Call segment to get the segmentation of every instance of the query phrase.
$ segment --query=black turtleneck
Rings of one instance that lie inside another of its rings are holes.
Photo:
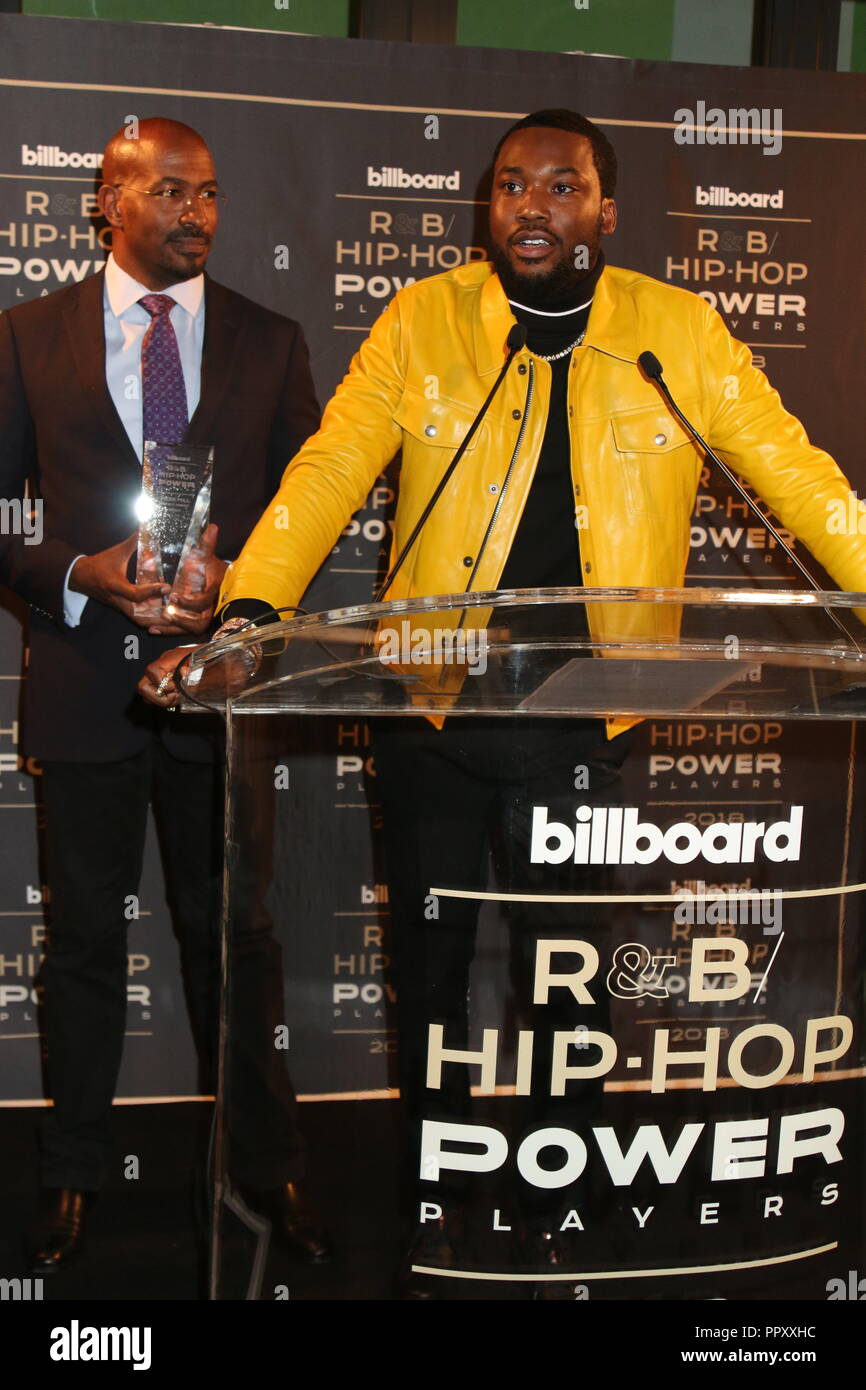
[[[571,587],[582,583],[578,532],[575,525],[575,500],[571,475],[568,409],[568,375],[573,354],[569,353],[550,364],[552,374],[550,400],[546,428],[534,478],[498,588]],[[542,314],[511,300],[510,305],[517,320],[528,328],[527,345],[531,352],[547,356],[560,352],[586,331],[593,294],[605,264],[601,252],[594,268],[577,287],[573,311],[552,314],[551,310],[567,310],[569,305],[552,305]]]

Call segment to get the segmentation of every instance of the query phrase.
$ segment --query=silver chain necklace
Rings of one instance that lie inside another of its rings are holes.
[[[532,356],[547,362],[554,362],[568,355],[578,346],[582,343],[585,335],[585,329],[575,341],[567,347],[556,353],[547,355],[535,352],[531,349],[528,349]]]

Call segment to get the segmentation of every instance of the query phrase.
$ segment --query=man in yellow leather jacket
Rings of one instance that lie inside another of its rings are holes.
[[[675,400],[720,456],[747,480],[844,589],[866,589],[866,536],[829,534],[830,504],[849,499],[850,488],[832,458],[817,449],[713,309],[691,293],[604,263],[600,241],[616,227],[615,154],[601,131],[576,113],[552,111],[531,114],[506,133],[495,153],[490,225],[494,264],[472,264],[408,287],[383,311],[324,414],[322,428],[289,463],[279,491],[225,579],[219,607],[229,621],[296,604],[385,465],[403,449],[393,553],[399,555],[506,359],[506,339],[516,319],[528,332],[489,411],[390,588],[388,598],[558,585],[676,587],[684,582],[692,514],[703,458],[636,361],[645,349],[660,357]],[[442,1022],[449,1048],[465,1047],[467,983],[477,916],[475,903],[443,900],[437,920],[426,921],[422,904],[432,882],[484,889],[489,844],[498,832],[507,842],[499,888],[528,891],[526,809],[545,804],[550,819],[573,820],[575,766],[589,769],[588,803],[614,804],[629,734],[609,740],[599,720],[461,719],[372,721],[398,973],[401,1085],[411,1118],[467,1114],[468,1091],[444,1084],[438,1096],[423,1093],[426,1025]],[[621,635],[674,636],[677,618],[669,606],[593,605],[590,635],[603,640]],[[437,1185],[442,1219],[424,1224],[413,1250],[414,1264],[460,1264],[460,1194]],[[544,1269],[564,1259],[549,1198],[522,1207],[526,1265]],[[535,1067],[550,1078],[549,1038],[556,1027],[607,1027],[604,1010],[572,1009],[567,1019],[548,1008],[546,1042],[538,1028]],[[176,704],[169,657],[153,666],[141,689],[154,703]],[[591,938],[594,925],[573,909],[569,934]],[[572,1089],[568,1103],[591,1109],[599,1097]],[[406,1282],[408,1296],[432,1296],[417,1278]],[[421,1172],[415,1203],[432,1193]],[[418,1181],[418,1135],[413,1131],[413,1167]]]
[[[827,531],[828,503],[849,497],[849,484],[830,456],[809,444],[805,431],[712,308],[697,295],[609,265],[598,282],[584,341],[572,352],[567,394],[574,510],[579,507],[582,582],[598,587],[682,585],[689,551],[689,529],[703,457],[636,363],[647,348],[661,360],[674,400],[725,461],[742,475],[844,589],[859,590],[866,584],[866,535],[840,536]],[[390,459],[403,449],[393,553],[398,554],[438,480],[469,427],[505,358],[505,341],[515,315],[490,263],[473,263],[401,290],[378,319],[325,412],[321,429],[289,463],[280,490],[225,580],[220,603],[253,596],[276,607],[297,605],[316,571]],[[387,596],[391,598],[498,589],[536,469],[548,414],[552,367],[523,347],[474,439]],[[611,199],[601,199],[602,232],[613,231],[617,215]],[[666,611],[641,604],[631,610],[642,625]],[[511,214],[520,225],[522,201],[515,194]],[[604,621],[605,608],[596,604],[590,625]],[[538,198],[524,216],[538,220]],[[494,188],[493,210],[506,195]]]

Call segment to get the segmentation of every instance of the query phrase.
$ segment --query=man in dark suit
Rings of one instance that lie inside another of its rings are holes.
[[[148,802],[152,801],[161,833],[167,883],[182,953],[194,1026],[205,1056],[213,1049],[221,840],[222,754],[218,730],[194,719],[181,724],[136,699],[135,685],[148,663],[186,632],[206,633],[227,561],[237,555],[290,459],[319,422],[303,332],[299,326],[203,276],[223,199],[206,143],[188,126],[155,117],[117,134],[106,147],[99,204],[113,232],[106,272],[0,315],[0,496],[40,498],[44,536],[37,546],[15,536],[0,537],[0,578],[31,605],[30,662],[24,705],[25,750],[42,764],[47,876],[51,894],[50,942],[43,973],[49,1078],[54,1105],[44,1127],[41,1172],[44,1191],[33,1265],[40,1274],[59,1268],[80,1249],[89,1197],[104,1181],[110,1156],[110,1110],[121,1058],[126,1007],[126,924],[140,879]],[[309,1260],[330,1254],[302,1190],[303,1152],[291,1082],[273,1043],[273,1025],[283,1021],[279,952],[264,919],[248,945],[243,1000],[237,1003],[272,1031],[233,1079],[241,1111],[231,1158],[234,1176],[276,1218],[290,1246]],[[137,616],[134,606],[169,592],[168,584],[133,582],[127,575],[135,549],[143,438],[214,445],[211,520],[198,554],[203,591],[183,604],[189,618],[165,608],[157,619]]]

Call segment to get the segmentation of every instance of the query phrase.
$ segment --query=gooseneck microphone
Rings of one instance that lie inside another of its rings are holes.
[[[639,355],[638,362],[646,376],[657,385],[677,418],[705,452],[706,457],[716,463],[729,482],[762,524],[788,556],[813,589],[822,593],[822,587],[785,541],[776,527],[763,513],[732,471],[710,447],[679,408],[663,378],[662,365],[654,354],[647,350]],[[831,608],[825,611],[837,628],[856,649],[860,646]]]
[[[401,567],[479,427],[515,356],[525,345],[528,331],[524,325],[516,323],[511,327],[506,340],[507,357],[492,387],[450,463],[431,496],[411,533],[390,570],[376,592],[374,602],[381,602]]]

